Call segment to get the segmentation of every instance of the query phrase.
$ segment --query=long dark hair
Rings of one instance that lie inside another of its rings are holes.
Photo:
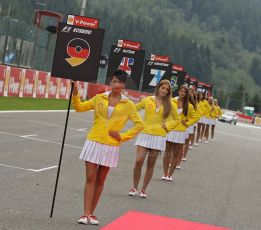
[[[193,96],[190,94],[189,95],[189,103],[193,105],[193,106],[196,111],[197,105],[196,107],[196,103],[194,99],[194,93]]]
[[[194,95],[194,100],[196,104],[197,107],[198,101],[198,94],[195,90]]]
[[[165,118],[166,120],[169,115],[171,110],[171,85],[169,81],[167,80],[162,80],[162,82],[161,80],[157,86],[156,85],[155,92],[155,93],[156,98],[159,94],[159,88],[163,85],[165,84],[169,86],[169,90],[168,94],[164,97],[162,101],[163,109],[163,116],[164,120]]]
[[[195,110],[197,109],[197,104],[196,93],[194,89],[195,88],[189,88],[189,103],[192,104]]]
[[[205,94],[203,92],[199,92],[198,97],[199,97],[199,101],[203,101],[205,98]],[[200,99],[200,95],[204,96],[203,97],[203,99]]]
[[[186,95],[183,99],[182,113],[186,116],[187,116],[188,112],[189,100],[189,96],[188,87],[185,85],[183,85],[179,87],[179,92],[181,89],[185,89],[186,93]]]

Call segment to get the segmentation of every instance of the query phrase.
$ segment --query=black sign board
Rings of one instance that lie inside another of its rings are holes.
[[[186,73],[185,71],[181,71],[177,69],[173,68],[172,69],[171,83],[172,87],[172,96],[174,97],[178,96],[178,88],[184,84],[185,83],[185,79]]]
[[[145,63],[144,75],[143,78],[142,91],[150,92],[154,92],[156,86],[161,80],[166,79],[170,81],[171,80],[172,72],[172,65],[174,64],[167,62],[163,62],[148,60],[146,60]]]
[[[141,77],[144,60],[145,52],[144,50],[133,50],[120,47],[116,46],[117,45],[112,45],[110,55],[106,79],[106,84],[109,84],[111,78],[115,70],[120,69],[126,71],[129,75],[125,88],[129,89],[138,90],[139,90],[140,80]]]
[[[193,86],[194,89],[197,90],[198,84],[198,82],[196,78],[191,76],[189,79],[189,87]]]
[[[55,77],[63,78],[81,81],[94,82],[97,80],[97,75],[100,62],[101,53],[103,41],[104,33],[105,31],[102,29],[94,29],[86,28],[70,25],[63,23],[59,23],[59,26],[56,44],[52,70],[51,74]]]

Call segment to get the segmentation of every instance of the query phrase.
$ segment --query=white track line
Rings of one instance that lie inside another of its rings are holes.
[[[36,172],[40,172],[48,170],[59,167],[57,166],[53,166],[44,168],[40,169],[34,171]]]
[[[9,136],[14,136],[27,139],[38,141],[43,142],[50,143],[58,145],[62,145],[62,143],[55,142],[43,139],[31,137],[28,135],[20,135],[8,132],[4,132],[0,131],[0,134],[11,135]],[[65,144],[63,145],[69,147],[73,148],[82,149],[82,147],[78,146],[71,145]]]
[[[257,129],[261,129],[261,127],[260,126],[256,126],[248,124],[241,123],[237,123],[237,126],[248,128]]]
[[[232,136],[242,138],[246,140],[251,140],[260,142],[260,139],[256,138],[249,137],[235,134],[232,134],[227,132],[219,131],[215,131],[215,132],[230,136]]]
[[[59,167],[57,166],[53,166],[40,169],[36,170],[37,169],[28,169],[20,167],[13,166],[4,164],[0,164],[0,166],[11,168],[23,170],[34,172],[40,172],[48,170],[55,168]]]
[[[24,135],[19,137],[25,137],[23,138],[29,137],[38,136],[35,134],[31,134],[33,135]]]
[[[0,113],[41,113],[56,112],[67,112],[67,110],[12,110],[8,111],[8,110],[6,111],[0,111]],[[75,110],[70,110],[70,112],[75,112]]]
[[[46,122],[35,120],[27,120],[30,122],[39,124],[53,127],[58,127],[63,128],[66,126],[62,125],[59,125],[54,123]],[[81,130],[74,128],[67,127],[67,129],[74,130],[76,130],[82,132]],[[85,122],[89,122],[92,123],[94,122],[86,119]]]
[[[42,113],[57,112],[67,112],[67,110],[8,110],[4,111],[0,111],[0,115],[2,113]],[[73,109],[71,109],[70,112],[75,112],[75,110]],[[88,111],[92,111],[94,110],[90,110]]]

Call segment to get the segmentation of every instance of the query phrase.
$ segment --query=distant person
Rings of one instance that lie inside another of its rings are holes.
[[[84,192],[84,214],[78,221],[78,223],[85,224],[98,225],[99,223],[96,217],[93,215],[103,189],[107,174],[112,167],[116,167],[117,165],[119,153],[119,147],[121,143],[130,139],[131,139],[143,129],[143,123],[141,118],[136,109],[135,105],[125,96],[122,93],[128,76],[127,73],[121,70],[117,70],[112,77],[110,84],[112,88],[111,92],[106,92],[102,94],[98,94],[89,100],[87,101],[81,102],[78,90],[77,84],[74,85],[72,102],[75,110],[78,112],[83,112],[91,110],[94,110],[94,124],[87,136],[87,139],[81,152],[80,159],[85,161],[86,177]],[[126,124],[128,120],[133,120],[134,126],[127,131],[123,133],[120,132]]]
[[[213,102],[213,97],[208,97],[208,106],[206,110],[205,108],[206,113],[205,126],[206,124],[204,135],[205,139],[205,143],[208,143],[209,133],[210,126],[212,125],[212,120],[215,119],[216,115],[215,114],[215,108]]]
[[[186,161],[186,159],[189,147],[191,149],[192,149],[192,145],[190,145],[190,143],[194,138],[194,134],[195,130],[194,129],[194,125],[200,118],[199,114],[197,112],[197,107],[196,103],[194,99],[194,90],[193,88],[189,88],[189,102],[193,107],[194,110],[193,113],[195,117],[194,119],[194,123],[187,128],[186,132],[186,136],[184,148],[182,161]]]
[[[214,113],[213,113],[211,125],[211,141],[214,141],[214,135],[216,123],[217,119],[222,116],[222,111],[219,106],[218,103],[217,99],[215,99],[213,100],[215,111]]]

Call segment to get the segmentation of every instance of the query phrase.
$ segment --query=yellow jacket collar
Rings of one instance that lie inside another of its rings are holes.
[[[128,96],[127,98],[122,92],[121,94],[121,100],[119,101],[124,101],[128,100]],[[106,91],[108,92],[104,92],[102,95],[107,97],[108,99],[108,97],[111,92],[112,91]]]

